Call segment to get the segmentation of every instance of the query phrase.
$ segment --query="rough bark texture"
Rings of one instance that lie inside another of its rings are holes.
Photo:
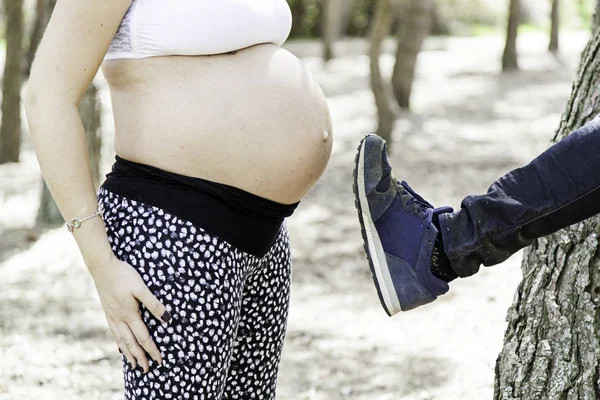
[[[328,61],[334,58],[334,49],[333,51],[334,44],[338,37],[340,32],[341,26],[342,11],[341,6],[341,0],[324,0],[324,23],[322,27],[323,33],[323,56],[325,61]]]
[[[381,50],[382,41],[389,32],[392,24],[394,11],[396,7],[392,0],[379,0],[377,3],[370,34],[370,47],[369,51],[370,63],[370,82],[378,112],[378,127],[376,133],[387,141],[389,152],[392,144],[391,137],[396,116],[392,107],[390,89],[384,82],[381,75],[380,65],[379,61]]]
[[[506,71],[518,69],[516,43],[519,23],[520,23],[520,0],[510,0],[507,29],[506,42],[502,59],[502,70]]]
[[[98,188],[100,179],[99,172],[99,166],[101,151],[101,104],[98,95],[98,88],[92,83],[83,98],[80,104],[80,114],[85,130],[86,138],[88,145],[90,164],[95,187]],[[62,216],[54,200],[44,181],[43,183],[42,197],[36,220],[37,226],[54,227],[61,225],[64,221]]]
[[[597,216],[539,240],[525,251],[522,267],[524,277],[516,292],[513,303],[508,312],[504,346],[497,360],[494,400],[557,400],[600,399],[600,328],[599,324],[600,288],[600,261],[598,257],[600,226],[600,217]],[[554,140],[559,140],[600,113],[600,35],[595,34],[584,52],[577,79],[574,84],[571,97],[564,112]]]
[[[21,59],[23,28],[23,17],[22,12],[23,4],[23,0],[5,0],[6,14],[6,36],[7,46],[3,80],[2,83],[2,118],[0,132],[0,163],[13,162],[18,162],[19,158],[21,139],[21,116],[20,112],[21,106]]]
[[[549,51],[553,53],[557,53],[559,48],[559,27],[560,23],[559,10],[559,6],[560,0],[552,0],[551,21],[551,27],[549,47]]]
[[[431,27],[433,8],[433,0],[409,0],[406,4],[407,11],[402,13],[402,20],[398,27],[396,58],[392,78],[392,86],[394,95],[398,104],[402,108],[409,108],[410,104],[410,97],[418,55],[421,49],[423,43],[429,34]]]

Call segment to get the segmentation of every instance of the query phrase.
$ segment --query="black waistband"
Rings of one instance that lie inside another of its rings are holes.
[[[260,257],[267,253],[276,240],[284,217],[290,217],[300,202],[288,205],[275,202],[234,187],[195,177],[187,176],[171,172],[149,165],[127,160],[115,154],[116,160],[102,185],[105,189],[135,200],[156,206],[170,212],[179,217],[190,221],[208,232],[217,236],[243,251]]]

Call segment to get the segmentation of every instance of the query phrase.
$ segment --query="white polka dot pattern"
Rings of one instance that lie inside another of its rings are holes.
[[[191,223],[152,205],[133,200],[100,187],[98,191],[98,201],[104,212],[104,220],[109,241],[116,257],[136,268],[149,288],[165,305],[173,317],[169,324],[162,324],[140,303],[141,316],[163,357],[163,364],[159,366],[149,357],[150,371],[145,375],[139,366],[132,370],[122,354],[125,394],[126,400],[167,399],[274,399],[278,369],[287,323],[291,278],[291,257],[287,228],[284,221],[276,242],[267,254],[261,258],[245,253]]]

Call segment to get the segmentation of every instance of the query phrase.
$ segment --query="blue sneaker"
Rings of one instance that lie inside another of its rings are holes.
[[[377,135],[368,135],[360,143],[355,162],[353,186],[365,250],[380,300],[387,314],[391,316],[400,311],[406,311],[431,302],[449,290],[448,284],[431,273],[431,260],[434,244],[439,231],[432,222],[434,215],[454,210],[450,207],[435,208],[410,188],[406,182],[399,182],[393,174],[387,158],[385,141]]]

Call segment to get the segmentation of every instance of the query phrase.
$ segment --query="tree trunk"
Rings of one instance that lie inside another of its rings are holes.
[[[351,14],[352,8],[352,2],[343,0],[340,3],[340,12],[339,33],[341,37],[347,34],[348,28],[350,21]]]
[[[595,29],[597,29],[600,25],[600,0],[597,0],[593,17],[592,26],[592,32],[595,33]]]
[[[47,25],[50,18],[51,12],[57,0],[36,0],[35,17],[29,40],[29,44],[27,54],[24,76],[29,76],[34,57],[44,32],[44,29]]]
[[[559,26],[560,22],[559,11],[559,0],[552,0],[551,23],[551,31],[550,36],[549,51],[553,53],[557,53],[559,48]]]
[[[502,59],[502,70],[506,71],[518,69],[516,43],[519,23],[520,21],[520,4],[519,0],[510,0],[510,4],[509,11],[507,29],[506,43]]]
[[[524,277],[518,288],[507,317],[508,326],[505,335],[503,348],[497,360],[494,396],[494,400],[591,400],[600,398],[600,260],[597,256],[599,248],[600,215],[538,240],[525,251],[522,266]],[[600,113],[600,98],[596,95],[600,89],[600,34],[595,34],[583,54],[577,78],[554,140],[559,140]]]
[[[432,35],[445,35],[449,34],[450,30],[448,26],[448,21],[442,18],[438,10],[439,10],[437,1],[432,1],[431,22],[431,26],[430,30]]]
[[[23,0],[5,0],[6,14],[6,40],[7,44],[5,65],[2,86],[2,116],[0,132],[0,164],[8,162],[18,162],[21,142],[21,88],[22,78],[21,71],[23,24]]]
[[[403,13],[403,17],[398,29],[397,38],[397,45],[395,65],[392,77],[392,82],[393,92],[397,102],[401,108],[409,108],[411,91],[417,59],[423,43],[429,34],[431,26],[431,22],[433,10],[433,0],[409,0],[407,4],[407,12]]]
[[[90,164],[95,187],[99,188],[100,178],[99,170],[101,150],[101,103],[98,97],[98,88],[92,83],[83,97],[79,108],[81,117],[85,130],[86,138],[88,145]],[[44,181],[43,186],[42,197],[36,220],[37,226],[54,227],[58,226],[64,222],[63,218]]]
[[[42,178],[42,195],[36,219],[36,227],[50,227],[52,228],[60,226],[64,221],[62,216],[46,184]]]
[[[382,43],[384,39],[389,32],[393,20],[392,16],[394,12],[395,6],[391,0],[378,0],[371,28],[370,37],[370,47],[369,51],[370,63],[370,81],[378,113],[378,123],[377,134],[387,141],[389,152],[392,144],[391,138],[395,119],[395,114],[393,110],[388,87],[382,79],[379,60],[380,56]]]
[[[340,34],[342,13],[340,0],[323,0],[324,4],[322,32],[323,42],[323,57],[326,62],[334,58],[334,49],[333,51],[334,44]]]
[[[80,105],[80,113],[85,130],[88,147],[90,161],[90,165],[95,187],[98,188],[100,179],[99,170],[102,143],[101,128],[101,115],[102,109],[100,100],[98,94],[98,89],[94,83],[92,83],[84,96]]]
[[[292,15],[292,26],[290,34],[290,37],[296,37],[300,35],[303,29],[302,23],[304,16],[306,12],[306,8],[304,4],[304,0],[299,0],[289,1]]]

